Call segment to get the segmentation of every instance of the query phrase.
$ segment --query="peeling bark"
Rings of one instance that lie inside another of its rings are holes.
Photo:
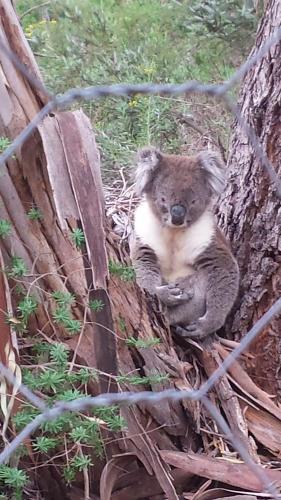
[[[220,207],[220,223],[232,242],[232,247],[238,259],[241,275],[241,283],[240,292],[236,307],[229,320],[228,329],[239,340],[274,302],[281,294],[281,245],[280,232],[281,212],[280,201],[270,183],[267,175],[260,164],[245,134],[236,123],[228,161],[229,182]],[[268,53],[249,70],[243,81],[239,101],[242,116],[255,131],[263,148],[279,177],[281,173],[280,159],[281,143],[280,101],[281,97],[281,43],[280,41],[268,51]],[[260,386],[268,391],[277,393],[279,398],[281,387],[279,378],[281,347],[280,339],[281,319],[276,317],[251,346],[251,352],[255,354],[254,358],[247,363],[249,374],[253,375]],[[259,27],[255,45],[249,57],[251,57],[273,33],[280,23],[281,15],[281,2],[270,0],[267,4],[265,13]]]

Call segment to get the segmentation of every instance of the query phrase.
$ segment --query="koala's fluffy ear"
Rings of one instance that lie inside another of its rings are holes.
[[[201,167],[206,174],[209,185],[214,195],[219,196],[222,192],[225,186],[226,174],[226,170],[225,165],[221,158],[215,152],[211,151],[204,151],[198,154],[198,159]]]
[[[162,155],[160,151],[154,147],[150,146],[142,149],[137,153],[137,167],[135,173],[135,181],[136,183],[135,188],[137,195],[141,196],[145,192],[147,187],[149,183],[152,179],[159,166]]]

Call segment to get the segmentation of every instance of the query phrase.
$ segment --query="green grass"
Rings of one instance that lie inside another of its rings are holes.
[[[220,31],[214,33],[221,0],[212,0],[212,9],[209,22],[202,27],[202,37],[198,28],[198,1],[194,11],[194,2],[185,0],[181,2],[152,0],[84,0],[78,3],[74,0],[52,1],[48,7],[49,21],[42,20],[44,9],[35,10],[31,15],[23,17],[23,25],[30,44],[37,57],[46,85],[56,93],[61,93],[72,87],[78,87],[125,82],[138,83],[149,81],[179,83],[187,79],[196,79],[206,82],[220,82],[229,77],[237,63],[236,54],[241,52],[238,41],[226,37],[229,30],[229,19],[220,18]],[[152,142],[167,151],[176,153],[189,148],[194,132],[179,123],[178,116],[190,116],[194,111],[193,105],[198,99],[151,97],[137,97],[131,98],[108,98],[83,104],[83,108],[90,117],[95,128],[102,157],[103,175],[107,176],[121,167],[130,166],[134,151],[144,145]],[[227,141],[226,119],[219,106],[220,117],[201,106],[195,108],[195,122],[202,124],[205,134],[220,134],[222,142]],[[20,13],[37,2],[22,0],[16,4]],[[233,4],[242,4],[243,2],[229,0],[233,12]],[[236,15],[240,21],[241,15],[237,6]],[[222,37],[224,25],[227,27],[226,36]],[[239,23],[239,33],[243,32],[243,24]],[[214,30],[208,36],[208,25]]]

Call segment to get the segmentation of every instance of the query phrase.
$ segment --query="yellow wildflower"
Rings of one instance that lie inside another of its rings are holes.
[[[154,68],[150,67],[147,67],[143,68],[143,73],[149,75],[153,73],[154,72]]]
[[[138,102],[137,99],[134,98],[130,100],[128,104],[130,108],[131,107],[132,108],[137,106]]]
[[[28,35],[29,37],[32,36],[33,32],[34,26],[35,25],[31,24],[27,26],[24,30],[24,31],[27,37]]]

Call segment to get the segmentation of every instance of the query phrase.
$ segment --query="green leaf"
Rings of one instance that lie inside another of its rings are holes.
[[[127,424],[126,425],[126,420],[120,415],[116,415],[109,419],[107,423],[109,428],[112,432],[118,432],[125,428]]]
[[[27,212],[28,219],[29,218],[31,220],[39,220],[43,219],[43,216],[40,210],[34,207]]]
[[[116,377],[117,382],[124,383],[128,383],[133,385],[152,384],[156,384],[161,383],[167,380],[169,380],[169,375],[167,374],[154,374],[147,376],[143,377],[132,375],[120,375]]]
[[[41,436],[36,438],[34,444],[33,442],[33,446],[34,450],[43,453],[49,453],[47,452],[54,448],[59,445],[59,441],[58,439],[44,436]]]
[[[26,386],[32,390],[33,390],[37,389],[38,385],[38,376],[34,375],[32,371],[28,369],[24,369],[23,372],[23,381]]]
[[[26,485],[27,481],[27,477],[26,473],[22,470],[16,468],[10,467],[7,465],[0,465],[0,482],[1,482],[10,487],[16,489],[20,489],[24,487]]]
[[[135,272],[133,267],[124,265],[118,262],[115,262],[110,260],[109,263],[109,270],[110,274],[116,275],[120,277],[122,281],[131,281],[135,279]]]
[[[60,343],[55,343],[57,344],[53,344],[50,348],[50,360],[54,362],[61,366],[62,366],[66,365],[68,358],[69,350],[64,344]]]
[[[76,228],[75,230],[74,228],[71,234],[71,238],[73,242],[77,248],[80,248],[85,241],[85,237],[84,233],[80,228]]]
[[[82,325],[80,321],[75,319],[71,319],[67,321],[64,326],[65,326],[66,330],[71,334],[74,334],[79,333],[82,327]]]
[[[86,427],[81,425],[76,427],[70,432],[70,436],[73,441],[76,442],[82,442],[86,443],[89,439],[89,435]]]
[[[78,333],[81,329],[82,325],[80,321],[72,318],[69,309],[64,305],[58,307],[55,311],[53,315],[55,321],[59,324],[63,325],[68,332],[72,334]]]
[[[58,400],[68,401],[72,401],[74,400],[86,396],[77,389],[69,389],[59,394],[58,398],[60,399]]]
[[[94,311],[99,312],[103,309],[105,305],[104,304],[101,300],[97,299],[96,299],[89,301],[89,307]]]
[[[102,420],[108,425],[109,429],[115,432],[122,430],[126,425],[126,421],[120,415],[120,409],[116,405],[112,405],[114,406],[96,408],[93,410],[93,414]]]
[[[28,424],[39,414],[39,410],[36,409],[30,405],[23,405],[19,411],[12,417],[12,419],[17,430],[21,430],[22,429]]]
[[[26,274],[27,274],[27,269],[26,265],[24,261],[21,257],[13,256],[11,260],[11,263],[8,269],[8,276],[13,277],[21,277]]]
[[[71,314],[69,310],[65,306],[61,306],[55,309],[53,316],[55,321],[64,325],[71,319]]]
[[[42,389],[48,390],[52,390],[54,393],[58,393],[60,391],[64,384],[66,380],[65,373],[63,372],[53,371],[52,369],[48,369],[43,372],[42,372],[38,378],[38,387]]]
[[[38,304],[37,300],[34,297],[30,296],[26,296],[18,303],[17,310],[18,310],[20,314],[19,318],[24,322],[22,323],[26,323],[30,315],[34,313],[36,311]]]
[[[76,476],[77,472],[77,471],[74,467],[68,466],[64,468],[63,474],[65,479],[67,483],[69,483],[73,482]]]
[[[7,220],[5,219],[1,219],[0,222],[0,238],[4,238],[3,239],[11,234],[12,227],[11,223]]]
[[[129,338],[125,340],[125,341],[127,345],[132,346],[138,348],[149,348],[160,344],[161,342],[162,341],[158,338],[140,339],[136,339],[132,337]]]
[[[41,428],[44,432],[48,432],[54,434],[59,434],[63,432],[68,432],[70,428],[74,425],[76,420],[74,414],[70,412],[66,412],[61,416],[54,420],[42,424]]]
[[[58,304],[58,305],[62,306],[71,305],[75,302],[75,296],[69,292],[56,291],[52,293],[52,296]]]
[[[71,462],[71,464],[74,468],[75,469],[81,472],[83,469],[92,465],[91,461],[91,457],[87,455],[79,456],[77,455]]]
[[[86,384],[87,383],[91,380],[97,381],[98,379],[98,374],[96,371],[96,370],[84,367],[73,373],[74,377],[75,381],[76,381],[82,384]]]
[[[1,136],[0,139],[0,155],[11,143],[11,142],[9,138]]]

